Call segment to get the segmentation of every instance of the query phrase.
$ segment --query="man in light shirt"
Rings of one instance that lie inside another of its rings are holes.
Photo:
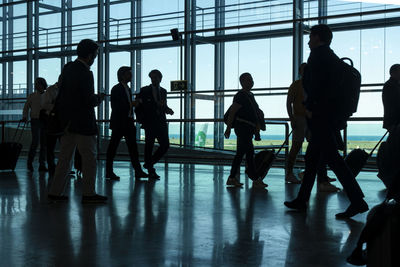
[[[40,171],[48,171],[45,164],[46,158],[46,121],[45,117],[46,115],[43,109],[44,93],[47,87],[47,83],[44,78],[38,77],[35,81],[34,86],[35,92],[29,95],[23,109],[23,116],[22,121],[28,121],[28,114],[30,115],[31,123],[32,140],[28,155],[27,165],[27,169],[32,172],[33,170],[33,163],[37,148],[40,142],[39,170]]]

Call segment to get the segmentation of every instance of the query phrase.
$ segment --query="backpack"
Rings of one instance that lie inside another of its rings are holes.
[[[340,103],[337,104],[337,118],[341,121],[347,121],[357,110],[359,100],[361,85],[361,75],[359,71],[353,67],[353,62],[350,58],[344,57],[339,60],[338,67],[338,81],[337,88],[339,92],[339,99]],[[349,60],[350,64],[346,64],[345,60]]]

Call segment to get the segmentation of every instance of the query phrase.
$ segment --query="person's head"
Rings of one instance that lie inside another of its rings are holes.
[[[299,74],[302,78],[303,77],[305,68],[306,68],[307,64],[308,63],[302,63],[299,68]]]
[[[45,79],[41,77],[37,77],[35,80],[34,85],[35,90],[39,92],[39,93],[43,93],[47,88],[47,83]]]
[[[396,79],[394,80],[400,81],[400,64],[395,64],[391,66],[390,70],[390,74],[391,78]]]
[[[151,71],[150,70],[149,76],[151,80],[152,84],[152,85],[157,86],[159,86],[161,82],[162,78],[162,75],[160,71],[156,69],[155,69]]]
[[[246,72],[246,73],[241,74],[240,79],[239,77],[240,83],[243,89],[249,90],[254,86],[254,82],[252,77],[251,74]]]
[[[326,25],[324,24],[319,24],[312,27],[311,27],[310,31],[309,40],[308,44],[311,50],[312,49],[318,47],[322,45],[330,45],[333,37],[331,29]]]
[[[130,67],[126,66],[123,66],[119,68],[117,72],[118,81],[120,82],[127,83],[131,81],[132,77],[132,72]]]
[[[97,56],[98,50],[98,44],[94,41],[90,39],[84,39],[79,42],[79,43],[77,47],[77,51],[78,57],[84,61],[90,66],[92,65],[94,61]]]

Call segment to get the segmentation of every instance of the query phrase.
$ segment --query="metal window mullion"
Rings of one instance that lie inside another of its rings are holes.
[[[67,20],[67,44],[71,44],[72,42],[72,0],[67,0],[67,8],[66,12]],[[67,58],[67,62],[69,62],[72,60],[72,56],[68,54]],[[65,49],[71,51],[73,47],[69,46]]]
[[[61,4],[61,45],[62,47],[60,49],[63,54],[66,50],[65,47],[63,47],[66,43],[66,37],[65,39],[66,29],[66,11],[65,2],[64,0],[60,0]],[[61,69],[60,67],[61,71],[66,62],[66,58],[65,56],[61,56],[61,60],[60,65],[61,63]]]
[[[8,34],[7,32],[8,40],[8,45],[7,49],[10,51],[14,50],[13,49],[13,31],[14,33],[13,26],[13,5],[9,5],[11,6],[8,6],[8,12],[7,16],[8,22]],[[8,64],[8,97],[11,98],[13,97],[13,61],[9,61]],[[12,57],[13,56],[13,52],[9,52],[6,56]]]
[[[292,60],[293,64],[292,69],[292,81],[295,81],[298,77],[299,72],[298,71],[301,64],[303,60],[303,41],[304,25],[302,21],[294,21],[297,19],[302,19],[304,15],[304,5],[303,0],[294,0],[293,3],[293,37]]]
[[[33,3],[31,2],[27,2],[27,21],[26,19],[27,27],[27,58],[26,77],[27,81],[26,96],[27,96],[33,91],[32,88],[33,81],[32,77],[33,63],[33,49],[32,51],[33,46],[32,37],[33,37],[33,33],[32,29],[33,29],[32,25],[33,19]]]
[[[36,49],[40,47],[39,40],[39,3],[40,2],[36,1],[34,3],[34,44],[33,46],[35,49],[33,54],[34,58],[34,78],[37,78],[39,75],[39,50]],[[29,34],[33,33],[30,31],[31,33],[27,33]],[[31,22],[33,21],[31,20],[30,20]],[[30,15],[29,13],[28,16]]]
[[[105,2],[104,9],[105,18],[104,23],[104,29],[106,42],[104,44],[104,93],[109,94],[110,82],[110,48],[109,50],[110,45],[108,41],[110,38],[110,0],[106,0]],[[109,118],[109,97],[104,103],[104,119],[108,120]],[[100,25],[101,21],[99,21]],[[100,85],[99,88],[100,90]]]
[[[139,92],[142,85],[142,78],[141,80],[142,72],[142,50],[137,50],[135,51],[136,57],[136,71],[135,75],[136,81],[136,92]],[[135,20],[136,36],[141,36],[142,32],[142,22],[141,18],[142,14],[142,1],[140,0],[136,0],[136,15]],[[143,41],[140,39],[135,39],[134,43],[139,44]]]
[[[98,55],[97,60],[97,91],[98,93],[103,92],[103,88],[102,88],[104,80],[104,43],[99,43]],[[103,25],[104,21],[104,0],[99,0],[98,3],[98,16],[97,18],[98,22],[98,26],[97,39],[99,40],[103,40],[104,36],[104,29]],[[104,116],[103,110],[104,106],[104,102],[98,106],[97,111],[98,119],[102,120],[105,119]],[[100,130],[100,134],[104,131]],[[103,130],[103,127],[99,128]]]

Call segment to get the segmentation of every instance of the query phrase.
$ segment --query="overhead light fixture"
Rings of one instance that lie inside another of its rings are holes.
[[[400,5],[400,0],[343,0],[341,1],[349,2],[370,3],[386,5]]]

